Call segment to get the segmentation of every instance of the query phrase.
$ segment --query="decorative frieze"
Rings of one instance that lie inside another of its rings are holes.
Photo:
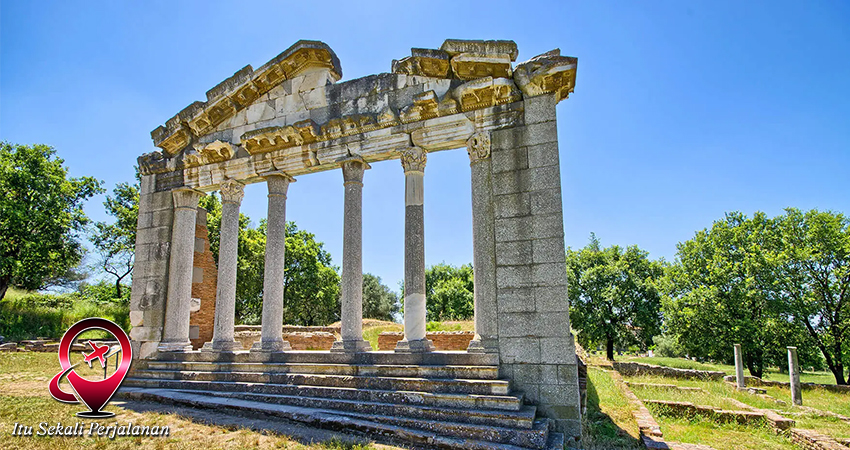
[[[453,57],[460,54],[466,53],[489,54],[487,55],[500,54],[507,54],[511,61],[515,61],[518,55],[518,49],[515,42],[508,40],[468,40],[446,39],[440,49]]]
[[[140,173],[143,175],[147,175],[167,172],[172,169],[168,169],[168,161],[161,151],[155,151],[153,152],[147,153],[137,158]]]
[[[450,63],[450,55],[444,51],[438,50],[413,48],[411,51],[411,56],[398,60],[393,60],[392,65],[392,73],[439,78],[447,78],[449,75]]]
[[[569,94],[573,92],[575,84],[577,65],[577,58],[561,56],[559,48],[537,56],[517,66],[514,71],[514,80],[520,89],[526,97],[531,97],[544,94],[555,93],[558,101],[567,98]]]
[[[184,167],[194,167],[221,162],[231,159],[235,153],[231,144],[217,140],[208,144],[195,144],[194,150],[184,153]]]
[[[492,54],[464,53],[451,58],[451,66],[455,77],[464,80],[473,80],[485,77],[492,77],[496,78],[501,77],[510,78],[512,73],[511,68],[511,60],[509,54]]]
[[[462,111],[466,111],[485,108],[497,105],[522,100],[522,94],[511,79],[487,77],[468,82],[460,86],[453,91],[453,96],[459,103]]]
[[[413,97],[413,104],[402,109],[400,118],[403,123],[418,121],[438,116],[438,108],[439,102],[435,91],[430,90]]]

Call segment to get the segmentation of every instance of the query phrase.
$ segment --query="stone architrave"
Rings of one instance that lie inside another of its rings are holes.
[[[404,338],[398,342],[395,351],[415,353],[433,351],[434,347],[432,342],[426,338],[425,256],[424,239],[424,171],[427,160],[427,152],[417,146],[402,151],[401,162],[405,175],[405,269],[404,302]]]
[[[171,250],[169,264],[169,278],[163,338],[158,348],[159,351],[190,351],[192,347],[189,338],[189,325],[191,302],[191,287],[192,283],[195,231],[198,201],[203,194],[193,189],[182,188],[172,190],[174,209],[174,215],[171,239]]]
[[[746,384],[744,373],[744,369],[743,365],[741,344],[734,344],[734,353],[736,376],[736,380],[737,388],[741,389],[745,388]]]
[[[370,167],[361,157],[355,157],[340,164],[343,174],[345,191],[344,198],[344,228],[342,273],[341,280],[341,340],[334,342],[332,352],[356,352],[371,351],[371,345],[362,338],[362,285],[363,281],[362,268],[362,192],[364,171]]]
[[[240,205],[244,195],[244,184],[234,180],[230,179],[222,183],[219,189],[221,194],[222,204],[218,266],[217,288],[213,340],[204,344],[203,351],[233,351],[242,349],[242,344],[235,341],[235,314],[237,266]]]
[[[254,343],[251,350],[255,352],[276,352],[288,350],[292,347],[282,337],[283,316],[285,253],[285,237],[286,223],[285,216],[288,185],[295,180],[283,173],[265,174],[268,190],[268,211],[263,300],[261,339]]]
[[[467,151],[470,156],[473,235],[474,302],[475,337],[469,344],[468,351],[475,353],[498,353],[498,326],[496,296],[496,266],[493,201],[492,196],[492,167],[489,132],[477,132],[467,142]]]
[[[800,370],[797,353],[797,347],[787,347],[789,368],[790,387],[793,405],[802,405],[802,391],[800,379]]]

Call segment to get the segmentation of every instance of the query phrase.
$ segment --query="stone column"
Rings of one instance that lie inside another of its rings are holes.
[[[333,343],[332,352],[356,352],[371,351],[371,345],[362,338],[362,284],[363,280],[362,267],[362,192],[364,171],[370,167],[362,158],[356,157],[342,163],[345,193],[344,200],[344,229],[342,270],[341,283],[341,340]]]
[[[425,151],[417,146],[402,151],[401,162],[405,175],[405,266],[404,307],[404,338],[398,342],[395,351],[400,352],[425,352],[434,350],[432,342],[426,339],[426,317],[424,239],[424,188],[423,179],[427,156]]]
[[[797,347],[787,347],[789,368],[790,384],[791,395],[793,404],[798,405],[802,405],[801,385],[800,380],[800,370],[798,362],[797,351]]]
[[[475,336],[468,346],[468,351],[476,353],[498,353],[497,309],[496,300],[496,266],[495,253],[494,216],[491,179],[490,138],[489,132],[481,132],[473,135],[467,142],[467,149],[470,159],[471,175],[473,242],[474,294],[474,314]]]
[[[283,172],[265,175],[269,192],[268,197],[267,238],[266,246],[261,339],[253,344],[252,351],[273,352],[288,350],[291,348],[288,342],[282,339],[284,287],[285,237],[285,224],[286,196],[289,184],[294,180]]]
[[[239,211],[241,202],[244,196],[244,185],[237,181],[230,179],[220,185],[222,204],[218,266],[217,289],[213,338],[211,342],[204,343],[203,351],[228,351],[241,350],[243,346],[234,339],[238,244],[239,220]]]
[[[746,384],[744,373],[744,369],[743,365],[741,344],[734,344],[734,353],[736,376],[737,388],[741,389],[745,388]]]
[[[194,251],[194,243],[198,201],[203,194],[193,189],[187,188],[180,188],[172,190],[174,209],[169,266],[169,278],[167,292],[166,310],[163,334],[163,339],[158,348],[159,351],[188,351],[192,349],[189,339],[189,321],[191,302],[191,291]]]

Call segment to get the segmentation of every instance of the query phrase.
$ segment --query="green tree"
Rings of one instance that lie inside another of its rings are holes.
[[[784,215],[775,219],[782,238],[779,247],[772,252],[777,269],[776,285],[782,304],[794,322],[805,330],[816,348],[822,352],[827,366],[835,377],[837,384],[848,384],[843,370],[850,365],[850,219],[841,214],[811,210],[804,213],[797,209],[789,208]]]
[[[99,255],[98,268],[116,278],[114,288],[117,299],[122,297],[122,281],[132,273],[134,262],[135,241],[138,218],[138,209],[140,185],[139,173],[136,169],[136,183],[119,183],[113,190],[112,195],[107,195],[104,205],[106,212],[115,219],[112,223],[104,222],[97,222],[91,237],[92,242]]]
[[[661,320],[660,309],[660,297],[655,282],[663,273],[662,263],[650,260],[647,252],[631,245],[624,250],[618,245],[603,249],[595,235],[591,234],[590,243],[585,247],[577,251],[567,248],[566,259],[571,325],[579,331],[577,338],[585,348],[605,342],[607,359],[613,360],[615,346],[638,345],[647,349],[652,343],[652,338],[660,333]]]
[[[457,267],[442,263],[427,268],[425,276],[426,282],[426,317],[428,321],[470,320],[474,314],[474,294],[473,269],[471,264],[465,264]]]
[[[381,278],[369,273],[363,273],[363,317],[387,321],[393,321],[395,313],[399,312],[399,300],[397,294],[387,286],[381,283]]]
[[[776,222],[758,211],[751,219],[738,212],[732,212],[713,224],[711,228],[700,231],[690,240],[679,244],[676,263],[670,266],[663,283],[665,295],[663,306],[667,330],[677,335],[678,341],[690,356],[728,362],[732,359],[731,344],[741,343],[744,363],[754,376],[761,377],[766,366],[771,365],[782,366],[786,365],[785,346],[795,345],[804,350],[798,355],[803,365],[820,365],[818,355],[808,350],[810,341],[798,323],[794,321],[776,288],[782,281],[777,268],[775,253],[781,246],[781,235]]]
[[[102,191],[99,181],[91,177],[69,178],[63,160],[57,157],[54,149],[45,145],[24,146],[5,142],[0,145],[0,232],[0,299],[4,298],[7,288],[11,285],[31,290],[43,287],[47,279],[59,277],[78,265],[82,258],[84,250],[79,240],[80,235],[89,220],[84,213],[82,206],[85,200]]]

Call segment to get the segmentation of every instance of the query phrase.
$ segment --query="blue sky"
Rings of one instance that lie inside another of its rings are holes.
[[[521,61],[556,47],[579,60],[576,92],[557,106],[566,244],[581,248],[594,231],[604,244],[639,245],[655,257],[674,258],[675,246],[729,211],[780,213],[786,206],[850,212],[850,3],[843,1],[810,1],[488,2],[222,2],[218,1],[142,2],[37,2],[4,0],[0,6],[0,139],[20,143],[44,143],[54,146],[74,176],[91,175],[103,180],[109,191],[119,182],[131,180],[136,156],[154,150],[149,132],[246,64],[258,67],[299,39],[323,40],[340,56],[345,80],[390,70],[391,61],[408,55],[411,47],[439,48],[445,38],[516,40]],[[464,263],[472,260],[469,166],[464,150],[430,154],[426,174],[426,263]],[[377,274],[394,289],[403,277],[403,174],[398,161],[375,163],[364,179],[364,270]],[[341,173],[334,171],[302,177],[290,187],[287,217],[325,242],[337,265],[341,263],[343,190]],[[257,222],[266,214],[265,186],[249,186],[242,210]],[[85,209],[94,220],[105,220],[101,196],[90,201]]]

